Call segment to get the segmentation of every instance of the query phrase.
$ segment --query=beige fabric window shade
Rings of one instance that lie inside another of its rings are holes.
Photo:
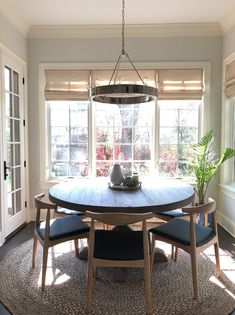
[[[225,95],[228,97],[235,97],[235,60],[232,61],[232,62],[227,65],[226,64],[225,81],[224,85],[225,87],[224,92],[225,90]]]
[[[64,70],[60,69],[51,69],[45,71],[46,78],[45,91],[45,96],[46,100],[87,100],[89,96],[88,90],[89,84],[90,70],[80,70],[68,69]]]
[[[158,81],[158,87],[159,99],[167,100],[168,99],[193,99],[191,100],[201,99],[203,94],[203,69],[157,69]]]
[[[138,76],[138,75],[133,69],[129,70],[122,70],[120,69],[117,76],[116,81],[117,84],[121,83],[124,84],[138,84],[142,85],[143,84]],[[93,70],[92,73],[92,87],[97,86],[108,85],[112,74],[113,70]],[[140,76],[144,82],[147,85],[155,87],[156,85],[156,71],[154,70],[138,70]],[[113,84],[113,78],[111,83]]]

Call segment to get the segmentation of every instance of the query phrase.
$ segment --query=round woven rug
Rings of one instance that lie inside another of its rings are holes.
[[[14,250],[1,262],[0,271],[0,299],[14,315],[55,315],[66,314],[73,315],[86,313],[84,308],[87,268],[87,263],[76,258],[71,250],[71,244],[66,243],[55,247],[51,252],[49,256],[47,278],[48,285],[43,293],[41,289],[40,284],[41,260],[42,252],[39,244],[39,247],[35,270],[31,268],[32,245],[32,239]],[[203,254],[198,258],[199,298],[198,302],[192,299],[192,286],[190,256],[182,251],[179,251],[178,262],[173,262],[169,258],[168,262],[154,264],[152,279],[153,314],[162,315],[190,314],[221,315],[227,315],[235,308],[234,292],[234,286],[224,274],[221,281],[215,281],[215,265]],[[144,272],[140,269],[126,269],[126,282],[119,282],[113,278],[114,270],[111,268],[100,268],[98,274],[99,278],[95,281],[93,291],[93,309],[92,314],[108,315],[145,314],[144,301]]]

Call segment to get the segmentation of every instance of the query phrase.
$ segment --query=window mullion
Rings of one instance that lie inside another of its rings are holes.
[[[178,129],[177,136],[177,175],[176,175],[178,178],[179,174],[179,144],[180,136],[179,138],[180,130],[180,121],[179,123],[180,117],[180,108],[178,108],[178,116],[177,114],[178,118],[177,129]]]
[[[96,137],[95,139],[96,132],[95,115],[94,116],[95,109],[95,105],[90,98],[88,106],[88,176],[92,176],[90,177],[96,176],[96,163],[95,159],[96,155]]]
[[[68,170],[68,174],[70,177],[72,173],[71,170],[72,165],[71,156],[72,145],[71,140],[71,107],[69,104],[69,128],[68,126],[69,130],[69,153],[68,160],[69,166]]]
[[[47,118],[48,116],[47,123],[47,130],[48,134],[47,143],[47,150],[48,154],[47,155],[48,159],[46,165],[47,163],[46,173],[47,179],[50,175],[51,177],[52,163],[52,159],[51,150],[52,152],[51,143],[51,117],[50,102],[46,104]]]
[[[154,117],[153,119],[154,121],[152,125],[153,130],[152,135],[154,135],[155,139],[154,140],[154,147],[155,145],[154,152],[155,156],[154,163],[155,170],[157,171],[157,175],[159,175],[160,157],[160,143],[159,139],[160,131],[160,106],[158,100],[156,100],[154,108]]]

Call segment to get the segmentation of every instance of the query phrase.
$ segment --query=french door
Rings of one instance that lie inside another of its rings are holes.
[[[26,222],[25,186],[24,139],[24,100],[23,77],[23,66],[14,62],[2,53],[1,64],[2,92],[2,103],[1,107],[2,117],[2,152],[3,168],[1,172],[2,176],[2,187],[1,192],[3,197],[2,206],[2,224],[3,238],[5,238],[25,222]]]

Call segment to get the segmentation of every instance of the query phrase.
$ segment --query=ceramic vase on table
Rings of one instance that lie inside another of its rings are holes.
[[[121,185],[122,182],[124,178],[124,176],[122,172],[121,167],[119,163],[115,163],[113,166],[113,167],[110,174],[110,180],[113,185]]]

